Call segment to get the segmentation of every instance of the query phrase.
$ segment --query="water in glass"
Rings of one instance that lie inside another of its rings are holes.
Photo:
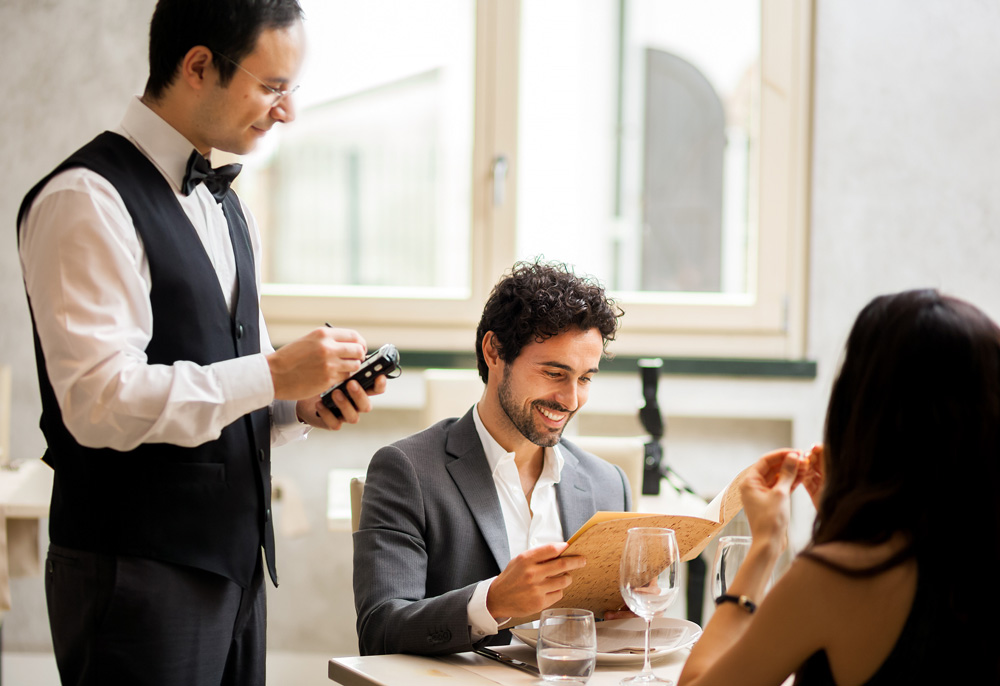
[[[538,665],[542,678],[546,681],[552,681],[585,684],[593,673],[596,655],[596,635],[593,613],[587,610],[568,608],[544,610],[540,619],[536,653]]]

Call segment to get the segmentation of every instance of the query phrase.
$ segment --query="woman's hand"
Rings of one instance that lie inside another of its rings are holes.
[[[823,447],[820,443],[812,446],[809,452],[803,455],[803,465],[800,469],[800,478],[814,505],[818,510],[824,479],[823,466]]]
[[[804,471],[800,454],[796,451],[784,449],[765,454],[751,469],[741,487],[742,502],[755,543],[768,543],[780,552],[787,543],[787,529],[790,516],[790,492],[801,480],[800,472]]]

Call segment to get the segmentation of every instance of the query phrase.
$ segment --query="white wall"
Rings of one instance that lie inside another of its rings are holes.
[[[788,436],[796,448],[820,439],[825,399],[848,327],[863,303],[880,292],[930,285],[969,299],[1000,319],[1000,278],[997,267],[1000,209],[1000,128],[995,125],[1000,99],[994,76],[1000,71],[1000,7],[985,0],[817,0],[808,356],[820,364],[816,382],[665,378],[660,390],[671,428],[668,456],[688,476],[706,461],[725,458],[737,464],[765,445]],[[11,446],[14,458],[38,457],[45,446],[37,429],[38,403],[30,330],[15,248],[14,218],[20,199],[32,184],[74,148],[118,121],[127,98],[141,89],[145,75],[146,31],[154,0],[2,0],[0,22],[7,32],[0,44],[0,63],[6,64],[0,152],[0,211],[8,226],[0,235],[0,361],[13,364],[15,397]],[[333,466],[362,466],[376,447],[422,427],[419,411],[397,408],[366,419],[365,426],[277,451],[274,472],[294,477],[304,497],[312,528],[304,538],[278,537],[281,588],[271,594],[269,640],[272,648],[348,654],[355,649],[350,583],[350,540],[346,534],[325,530],[325,472]],[[3,620],[5,650],[47,650],[49,643],[41,581],[31,578],[13,583],[14,609]],[[634,378],[602,379],[587,425],[612,431],[639,432],[631,415],[638,395]],[[769,420],[761,425],[746,420],[755,416]]]
[[[855,312],[874,294],[919,286],[935,286],[972,301],[997,318],[1000,314],[1000,271],[996,266],[1000,248],[1000,128],[996,124],[1000,92],[992,83],[1000,63],[1000,5],[976,0],[848,2],[828,0],[818,3],[816,39],[811,253],[810,354],[832,364]],[[824,364],[821,371],[828,377],[832,365]]]

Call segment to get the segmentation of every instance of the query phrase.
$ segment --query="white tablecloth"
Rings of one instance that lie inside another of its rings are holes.
[[[538,677],[472,653],[462,653],[438,658],[404,655],[390,655],[359,657],[343,657],[330,659],[328,674],[333,681],[344,686],[465,686],[534,686],[541,682]],[[641,660],[633,664],[598,665],[587,686],[618,686],[621,678],[639,673],[642,667]],[[684,649],[663,657],[653,663],[653,671],[660,677],[677,681],[690,650]],[[512,657],[534,665],[534,649],[522,644],[497,649]]]

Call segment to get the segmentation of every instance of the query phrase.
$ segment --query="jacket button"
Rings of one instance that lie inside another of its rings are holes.
[[[237,326],[237,338],[240,339],[243,337],[244,329],[243,325],[240,322]]]
[[[259,460],[263,463],[266,459],[266,454],[264,449],[259,449]]]
[[[265,522],[270,522],[271,520],[271,509],[267,507],[265,514]]]

